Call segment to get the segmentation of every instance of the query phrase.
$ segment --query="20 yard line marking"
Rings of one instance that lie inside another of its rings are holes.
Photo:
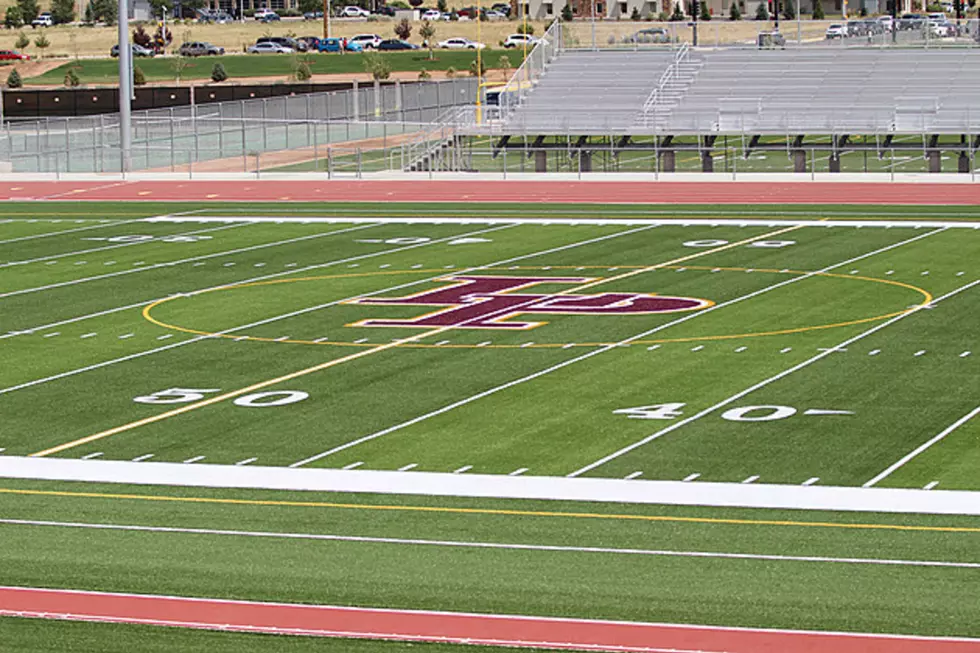
[[[814,356],[729,397],[685,419],[679,421],[644,438],[606,456],[569,474],[570,477],[576,477],[649,443],[650,442],[687,425],[756,391],[788,376],[832,354],[838,348],[829,348]],[[920,308],[915,308],[902,313],[843,342],[838,346],[844,347],[886,328],[908,316],[919,312]],[[979,284],[979,279],[956,289],[940,297],[931,301],[932,306]]]
[[[927,441],[871,479],[862,485],[862,487],[871,487],[883,480],[902,467],[919,455],[924,452],[956,430],[961,426],[980,414],[980,407],[976,407],[934,437]]]
[[[66,522],[42,520],[25,520],[0,518],[0,523],[15,526],[48,527],[177,534],[207,535],[241,537],[387,544],[417,546],[428,546],[471,549],[490,549],[524,551],[538,551],[688,558],[710,558],[790,562],[798,562],[952,568],[959,569],[980,569],[980,562],[969,562],[938,560],[920,560],[789,555],[730,552],[672,550],[509,543],[356,536],[331,534],[236,530],[78,522]]]
[[[293,463],[289,467],[300,467],[347,449],[384,436],[505,390],[546,375],[634,341],[642,339],[652,334],[714,311],[788,285],[810,278],[815,275],[904,245],[944,231],[940,229],[928,232],[807,274],[774,284],[759,290],[684,316],[612,344],[606,345],[525,376],[497,386],[382,430],[356,439]],[[760,239],[769,238],[789,230],[787,229],[755,237],[718,248],[711,249],[680,259],[685,260]],[[643,271],[676,264],[677,260],[648,268],[644,268],[625,274],[630,275]],[[581,288],[574,288],[565,292],[578,292]],[[607,282],[620,277],[610,277]],[[585,285],[596,285],[596,281]],[[932,301],[931,295],[926,301]]]
[[[403,343],[410,342],[448,330],[447,327],[367,349],[305,369],[190,404],[146,418],[30,454],[33,457],[42,457],[123,432],[230,399],[283,382],[297,378],[398,346]],[[511,262],[557,252],[624,236],[653,228],[647,226],[628,230],[535,252],[473,268],[473,270],[497,266]],[[510,224],[463,234],[470,235],[510,228]],[[420,246],[412,244],[404,249]],[[424,244],[433,244],[435,240]]]

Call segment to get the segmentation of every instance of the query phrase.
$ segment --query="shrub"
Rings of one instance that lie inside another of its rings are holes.
[[[422,82],[431,80],[431,74],[424,68],[422,68],[418,76],[418,81]]]
[[[792,20],[796,18],[795,3],[791,0],[783,0],[783,15],[786,20]]]
[[[385,56],[377,52],[365,52],[363,56],[364,65],[367,72],[371,74],[373,79],[378,80],[389,79],[391,72],[390,64]]]
[[[573,22],[574,16],[571,6],[569,4],[565,4],[562,9],[560,15],[562,22]]]
[[[69,69],[64,78],[64,86],[70,88],[75,88],[80,86],[80,80],[74,67]]]
[[[732,2],[730,9],[729,18],[732,21],[737,21],[741,20],[742,16],[740,7],[738,2]]]
[[[43,53],[45,49],[50,46],[50,42],[45,33],[43,31],[34,41],[35,46]]]
[[[669,19],[671,21],[676,22],[685,20],[685,16],[683,11],[681,2],[675,2],[673,7],[673,11]]]
[[[299,63],[295,70],[295,76],[298,81],[306,81],[310,80],[312,76],[312,72],[310,67],[307,62],[304,61]]]
[[[454,78],[458,74],[456,69],[455,68],[455,67],[450,66],[445,72],[446,77],[450,79]]]
[[[484,76],[486,73],[486,66],[484,61],[480,57],[479,61],[476,59],[474,59],[469,68],[470,76]]]
[[[535,31],[534,25],[529,23],[526,25],[520,25],[516,28],[515,32],[519,34],[533,35]]]
[[[228,77],[227,73],[222,63],[216,62],[213,67],[211,73],[211,78],[213,82],[218,82],[218,83],[226,81]]]
[[[19,7],[15,6],[9,6],[6,11],[4,21],[4,26],[10,29],[16,29],[23,26],[23,20],[22,13]]]
[[[133,82],[134,86],[144,86],[146,83],[146,78],[144,73],[138,65],[134,65],[133,72]]]
[[[7,87],[11,89],[17,89],[22,87],[23,83],[19,73],[15,68],[8,76],[6,83]]]
[[[22,50],[26,48],[30,45],[30,39],[24,32],[20,32],[14,46],[19,50]]]
[[[812,20],[824,20],[825,16],[823,9],[822,4],[820,0],[812,0],[814,4],[813,3]]]
[[[658,13],[657,17],[657,21],[662,22],[666,22],[668,21],[670,17],[668,13],[664,11],[662,11]]]
[[[710,21],[712,18],[712,16],[706,1],[702,0],[700,4],[700,14],[699,19],[702,21]]]
[[[512,67],[512,63],[508,55],[501,55],[498,60],[497,65],[498,68],[504,71],[505,76],[509,78]]]
[[[630,20],[633,21],[640,21],[641,19],[641,15],[638,8],[634,7],[630,15]]]
[[[755,19],[761,21],[765,21],[769,19],[769,14],[767,6],[765,2],[760,2],[757,8]]]
[[[394,28],[394,32],[401,40],[407,40],[410,38],[412,31],[412,24],[406,19],[402,19]]]

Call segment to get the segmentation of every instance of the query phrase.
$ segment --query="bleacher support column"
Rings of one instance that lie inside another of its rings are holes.
[[[675,149],[663,149],[670,147],[673,137],[674,136],[667,135],[660,144],[660,172],[669,173],[675,172],[676,164]]]
[[[928,162],[928,171],[931,173],[941,173],[941,152],[938,148],[938,135],[934,135],[929,138],[929,143],[926,155]]]
[[[592,152],[585,150],[579,150],[580,172],[592,172]]]
[[[543,149],[539,149],[534,152],[535,160],[535,172],[542,173],[547,172],[547,151]]]
[[[712,148],[717,137],[713,135],[704,137],[701,153],[702,165],[702,172],[709,173],[714,172],[714,161],[712,152]]]
[[[840,173],[840,156],[838,152],[832,152],[829,157],[828,164],[828,168],[830,173]]]
[[[803,173],[807,172],[807,162],[806,151],[802,149],[794,149],[792,153],[794,168],[794,173]]]

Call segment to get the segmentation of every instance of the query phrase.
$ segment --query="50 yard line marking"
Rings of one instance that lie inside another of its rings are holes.
[[[255,384],[206,399],[72,441],[30,454],[31,457],[42,457],[57,453],[137,428],[212,405],[272,386],[378,353],[390,350],[399,346],[443,333],[459,326],[455,325],[435,329],[361,351]],[[617,280],[721,251],[763,240],[802,228],[798,226],[791,226],[692,254],[644,268],[634,270],[606,279],[602,279],[566,290],[559,294],[566,294],[603,283]],[[610,235],[616,237],[650,229],[651,225]],[[497,265],[542,254],[540,252],[492,264]],[[509,308],[508,312],[519,310],[519,306]]]

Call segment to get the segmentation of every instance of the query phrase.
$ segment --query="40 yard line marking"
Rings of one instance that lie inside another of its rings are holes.
[[[110,436],[207,406],[260,389],[325,369],[381,351],[385,351],[405,342],[409,342],[447,330],[452,327],[447,327],[428,333],[424,333],[408,338],[361,351],[286,375],[252,385],[248,387],[220,395],[118,427],[31,454],[32,457],[42,457]],[[462,272],[494,266],[603,241],[651,229],[653,227],[645,226],[553,248],[495,262]],[[514,225],[502,225],[492,228],[479,230],[466,235],[510,228]]]
[[[845,347],[890,326],[906,317],[922,310],[928,304],[923,304],[900,314],[861,333],[840,343],[837,347],[829,348],[808,359],[731,396],[685,419],[679,421],[640,440],[618,450],[567,475],[571,477],[576,477],[598,467],[695,421],[746,396],[751,393],[786,377],[832,354],[839,348]],[[980,280],[976,280],[932,300],[928,305],[935,305],[942,301],[980,284]]]

